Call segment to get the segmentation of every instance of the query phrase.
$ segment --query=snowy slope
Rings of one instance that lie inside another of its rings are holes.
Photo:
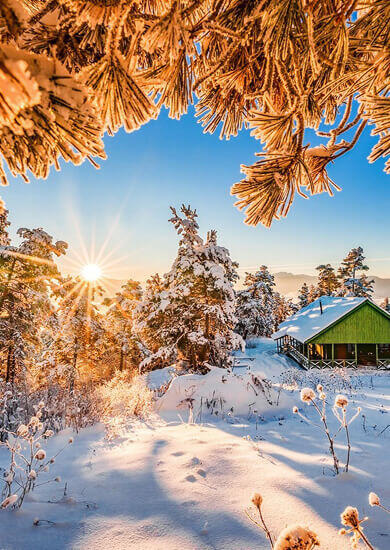
[[[378,550],[387,550],[390,545],[389,516],[380,510],[369,507],[367,498],[370,491],[378,492],[385,505],[390,505],[390,480],[387,474],[390,445],[390,380],[389,375],[304,372],[281,360],[280,375],[294,389],[285,395],[314,421],[314,409],[299,402],[298,388],[304,384],[313,387],[321,380],[327,380],[329,388],[349,394],[351,411],[361,405],[364,416],[357,419],[351,428],[352,454],[350,473],[332,477],[325,436],[313,425],[308,425],[286,408],[264,420],[247,414],[224,420],[210,416],[201,424],[187,424],[188,412],[183,408],[163,411],[149,422],[133,424],[122,439],[112,442],[106,441],[102,425],[84,429],[53,465],[51,476],[61,475],[62,483],[37,487],[21,511],[0,510],[1,550],[51,549],[125,550],[196,550],[264,550],[270,547],[262,533],[250,522],[244,513],[254,492],[260,492],[264,498],[263,512],[273,534],[278,534],[286,525],[298,522],[311,528],[319,535],[322,550],[348,550],[348,540],[336,534],[340,526],[339,514],[347,504],[357,506],[362,516],[369,515],[364,531]],[[263,362],[265,371],[275,369],[278,358],[274,357],[270,340],[259,340],[250,352],[254,358],[251,369],[260,371]],[[49,441],[48,454],[54,454],[69,438],[68,430]],[[345,456],[344,439],[335,440],[341,459]],[[33,526],[33,518],[50,520],[55,524]],[[6,450],[0,447],[0,465],[6,467]],[[336,430],[336,422],[331,420],[331,430]],[[327,398],[332,402],[334,396],[330,391]],[[67,481],[67,497],[62,496]]]

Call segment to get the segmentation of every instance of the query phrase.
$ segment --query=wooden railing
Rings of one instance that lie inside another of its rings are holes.
[[[287,350],[287,354],[297,361],[302,367],[306,369],[310,368],[310,363],[307,357],[306,357],[301,353],[297,350],[291,346],[288,346]]]
[[[333,360],[321,359],[317,360],[313,359],[309,359],[296,349],[292,346],[288,346],[287,350],[287,354],[298,362],[302,367],[306,369],[315,368],[330,368],[334,367],[345,368],[357,368],[357,363],[355,359],[342,359],[344,360],[337,359]],[[383,366],[378,368],[390,368],[390,360],[388,360],[389,366]]]
[[[390,370],[390,359],[378,359],[377,364],[378,369],[383,370]]]

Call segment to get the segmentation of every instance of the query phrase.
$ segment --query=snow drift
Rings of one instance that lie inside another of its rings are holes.
[[[219,416],[252,415],[256,416],[274,414],[291,405],[291,400],[280,387],[272,385],[266,378],[249,370],[239,374],[216,367],[210,367],[210,372],[205,375],[193,374],[182,375],[173,379],[164,395],[157,400],[156,405],[157,412],[172,411],[180,409],[192,411],[195,420],[203,414],[213,414]]]

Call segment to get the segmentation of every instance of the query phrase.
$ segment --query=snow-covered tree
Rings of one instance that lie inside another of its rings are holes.
[[[328,263],[319,265],[316,269],[318,272],[318,284],[317,282],[318,294],[320,296],[325,295],[330,296],[335,295],[340,285],[339,281],[336,275],[334,268]]]
[[[99,360],[104,352],[104,330],[101,315],[94,300],[96,294],[102,294],[100,287],[84,281],[77,277],[67,276],[57,288],[58,314],[59,329],[53,343],[53,351],[56,356],[57,374],[68,384],[69,390],[73,394],[76,382],[80,379],[92,379],[99,376],[96,372]]]
[[[303,283],[298,295],[298,303],[299,309],[301,309],[305,307],[310,303],[309,300],[309,288],[307,284]]]
[[[145,356],[145,350],[139,338],[133,329],[134,319],[134,310],[141,299],[142,295],[142,290],[139,282],[129,279],[121,288],[112,299],[105,299],[104,303],[108,308],[105,317],[106,338],[107,336],[113,344],[109,351],[111,357],[113,354],[113,347],[118,350],[117,356],[118,360],[116,367],[121,371],[127,368],[133,369],[137,368]]]
[[[289,317],[298,311],[298,307],[291,299],[287,298],[276,291],[275,296],[275,322],[273,331],[277,330],[279,325]]]
[[[66,242],[60,241],[53,243],[53,238],[41,228],[33,229],[20,228],[17,233],[23,240],[17,248],[10,245],[3,246],[2,253],[3,262],[1,268],[2,272],[0,306],[1,315],[0,320],[0,346],[2,355],[6,357],[6,380],[13,383],[20,367],[24,365],[25,358],[29,350],[34,357],[34,349],[39,346],[40,330],[51,313],[53,308],[51,297],[53,282],[61,276],[54,261],[54,256],[59,256],[65,253],[67,246]]]
[[[275,315],[276,303],[274,287],[275,287],[274,276],[270,273],[265,265],[262,265],[256,273],[246,273],[244,284],[244,289],[237,292],[237,306],[236,315],[238,320],[236,331],[245,339],[253,337],[264,336],[269,337],[275,330],[276,319]]]
[[[338,271],[338,275],[341,284],[340,295],[345,296],[351,296],[370,297],[373,291],[373,280],[369,280],[365,272],[370,268],[364,263],[365,258],[362,247],[358,247],[352,249],[341,263],[341,265]]]
[[[311,303],[319,297],[319,294],[318,289],[315,285],[311,284],[309,287],[309,291],[308,298],[309,304]]]
[[[387,62],[389,6],[385,0],[365,2],[226,0],[219,2],[204,0],[1,0],[0,5],[0,86],[2,100],[0,112],[0,154],[13,175],[47,177],[51,167],[60,168],[60,157],[77,164],[86,159],[96,165],[93,157],[104,158],[102,133],[114,134],[121,127],[133,131],[157,116],[165,106],[172,118],[180,118],[196,98],[196,112],[207,132],[221,131],[221,137],[235,136],[244,127],[251,127],[254,138],[265,144],[262,156],[251,166],[244,166],[245,179],[232,186],[240,209],[247,208],[247,223],[271,225],[272,221],[286,215],[297,193],[306,196],[340,189],[328,176],[327,166],[354,147],[367,125],[371,124],[378,139],[369,157],[371,162],[389,155],[389,121],[390,99]],[[321,144],[312,147],[306,142],[307,128],[316,129]],[[0,178],[4,184],[8,176],[0,161]]]
[[[216,231],[210,231],[205,241],[200,237],[196,211],[182,205],[180,214],[173,208],[171,221],[180,236],[178,252],[171,269],[163,278],[157,277],[149,281],[143,298],[136,311],[137,317],[137,328],[143,340],[152,353],[141,365],[142,369],[155,368],[178,360],[183,367],[195,370],[203,370],[206,364],[210,364],[224,367],[228,365],[230,352],[242,344],[241,339],[233,330],[236,323],[235,312],[235,297],[233,286],[238,277],[236,269],[238,265],[231,260],[227,249],[218,245]]]

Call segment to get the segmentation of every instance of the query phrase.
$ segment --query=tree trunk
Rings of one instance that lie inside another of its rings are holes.
[[[14,348],[12,344],[8,346],[7,362],[6,381],[7,383],[11,383],[13,386],[15,379],[15,357]]]
[[[8,293],[9,286],[11,281],[15,266],[16,261],[15,257],[12,262],[10,271],[9,271],[7,279],[2,295],[0,299],[0,311],[2,310],[5,299]]]
[[[78,355],[78,344],[77,339],[75,339],[74,346],[74,352],[73,356],[72,369],[70,374],[69,383],[69,390],[72,395],[74,391],[74,387],[76,372],[77,361]]]

